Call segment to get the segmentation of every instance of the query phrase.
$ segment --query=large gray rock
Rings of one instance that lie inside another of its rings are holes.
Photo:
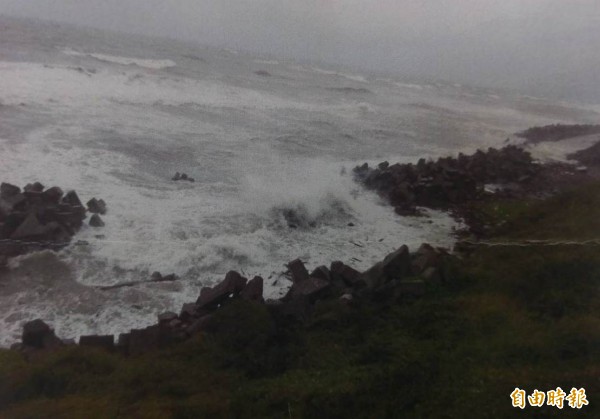
[[[49,348],[62,345],[62,342],[55,335],[53,330],[44,322],[40,318],[26,323],[23,327],[22,336],[22,345],[39,349]]]
[[[252,280],[251,279],[240,293],[240,297],[245,300],[263,302],[263,278],[259,276],[255,276]]]
[[[327,293],[331,285],[330,283],[318,278],[309,277],[309,278],[301,282],[294,283],[284,298],[285,300],[300,298],[300,297],[307,298],[311,302],[313,302]]]
[[[300,282],[306,280],[309,276],[308,272],[305,267],[303,262],[299,259],[296,259],[290,262],[289,262],[287,266],[290,272],[292,277],[292,281],[295,283]]]
[[[90,217],[89,224],[90,226],[95,227],[101,227],[105,226],[105,223],[104,222],[98,214],[94,214]]]
[[[39,193],[43,192],[44,188],[44,187],[40,182],[36,182],[32,184],[28,184],[23,188],[24,192],[32,192]]]
[[[114,349],[114,335],[88,335],[86,336],[81,336],[79,342],[80,346],[94,347],[104,349],[110,351]]]
[[[412,259],[411,268],[415,274],[420,274],[430,267],[438,268],[441,262],[442,254],[430,245],[425,243],[419,247],[419,249],[413,254]]]
[[[95,198],[91,198],[87,203],[87,207],[88,211],[95,214],[99,214],[103,215],[106,214],[106,204],[102,199],[98,200]]]
[[[132,329],[129,335],[129,344],[128,353],[135,356],[155,350],[159,348],[160,338],[160,329],[158,325],[154,325],[143,329]]]
[[[65,196],[63,197],[62,202],[76,207],[83,207],[83,205],[76,192],[72,190],[68,192],[67,192]]]
[[[49,203],[58,204],[63,195],[63,193],[62,189],[56,186],[55,186],[48,189],[42,193],[42,198]]]
[[[391,280],[398,280],[408,276],[412,275],[411,262],[410,254],[407,246],[403,245],[396,251],[387,255],[383,261],[379,262],[363,273],[361,276],[369,288],[376,288]]]
[[[239,294],[245,287],[247,280],[238,273],[234,271],[229,271],[224,280],[213,288],[206,287],[202,289],[199,297],[196,302],[199,308],[203,308],[214,307],[222,303],[230,297],[230,296]]]
[[[340,280],[346,285],[352,287],[357,287],[359,288],[365,285],[360,272],[349,266],[339,261],[335,261],[331,263],[331,276],[333,281]]]
[[[21,193],[17,193],[12,195],[0,198],[0,211],[7,215],[11,212],[22,207],[25,203],[26,199],[25,195]]]
[[[0,198],[7,198],[18,194],[22,191],[21,190],[20,188],[14,185],[7,183],[1,183],[0,186]]]
[[[44,225],[40,222],[35,213],[31,212],[11,235],[11,239],[17,240],[28,239],[33,239],[50,240],[53,238],[53,234],[60,228],[59,224],[55,222],[50,222]]]

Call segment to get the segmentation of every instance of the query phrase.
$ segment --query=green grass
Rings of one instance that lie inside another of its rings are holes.
[[[594,246],[479,247],[468,259],[448,267],[453,282],[413,301],[359,302],[351,306],[334,300],[319,303],[309,324],[301,325],[273,318],[264,306],[245,302],[232,303],[218,312],[211,332],[163,351],[128,359],[87,348],[67,348],[30,363],[11,351],[0,351],[0,418],[211,418],[228,417],[251,418],[397,418],[434,418],[563,417],[598,416],[600,395],[600,287],[600,249]],[[598,222],[595,217],[600,199],[600,185],[592,185],[543,202],[498,204],[495,215],[506,223],[497,231],[498,240],[541,238],[582,240],[596,237]],[[548,390],[559,386],[568,392],[573,387],[586,387],[589,403],[583,410],[527,407],[524,412],[511,407],[509,395],[514,388]]]

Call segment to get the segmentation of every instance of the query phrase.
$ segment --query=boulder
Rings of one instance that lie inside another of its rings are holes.
[[[53,233],[60,229],[60,226],[55,222],[51,222],[45,225],[41,224],[35,213],[31,212],[10,236],[10,238],[15,240],[30,239],[51,240],[53,237]]]
[[[35,192],[39,193],[43,192],[44,188],[44,187],[40,182],[36,182],[32,184],[28,184],[22,189],[26,192]]]
[[[104,201],[102,200],[98,200],[95,198],[93,198],[86,203],[88,211],[95,214],[99,214],[103,215],[106,214],[106,205]]]
[[[159,325],[163,325],[168,324],[172,321],[178,318],[177,314],[173,312],[165,312],[158,315],[158,321]]]
[[[292,281],[295,283],[304,281],[304,280],[308,279],[309,275],[305,267],[303,262],[299,259],[295,259],[287,264],[287,266],[290,272],[292,277]]]
[[[379,262],[366,271],[361,275],[361,279],[365,281],[366,285],[371,288],[376,288],[391,280],[397,279],[401,279],[412,274],[411,267],[410,253],[407,246],[403,245],[396,251],[387,255],[383,261]]]
[[[181,179],[181,174],[178,172],[176,172],[174,176],[172,178],[173,181],[177,181]]]
[[[98,214],[93,214],[90,219],[89,221],[89,225],[93,227],[102,227],[106,225]]]
[[[207,287],[203,288],[199,297],[196,302],[199,308],[211,307],[215,307],[223,302],[231,296],[239,294],[245,287],[247,280],[238,273],[234,271],[229,271],[224,280],[213,288]]]
[[[186,322],[190,320],[191,318],[196,316],[198,309],[198,305],[195,303],[185,303],[182,307],[179,317],[182,321]]]
[[[110,351],[114,349],[114,335],[88,335],[86,336],[81,336],[79,340],[79,345],[81,346],[94,347],[104,349]]]
[[[159,348],[160,334],[160,330],[158,325],[154,325],[143,329],[132,329],[130,332],[128,353],[134,356],[149,352]]]
[[[46,201],[53,204],[58,204],[61,199],[63,195],[63,193],[62,189],[56,186],[55,186],[48,189],[42,193],[42,198]]]
[[[412,259],[411,266],[412,270],[415,274],[419,274],[426,270],[427,268],[432,267],[438,267],[440,266],[442,254],[430,245],[425,243],[419,247],[419,249],[412,255]]]
[[[333,282],[338,279],[343,281],[343,283],[351,287],[361,287],[365,285],[365,282],[363,281],[361,273],[349,266],[339,261],[335,261],[331,263],[331,277]]]
[[[26,205],[26,199],[25,195],[21,193],[17,193],[12,195],[0,198],[0,211],[7,215],[14,211],[19,209],[23,209],[22,207]]]
[[[72,191],[67,192],[65,196],[62,198],[62,202],[70,205],[73,207],[81,207],[85,209],[82,203],[77,194],[74,190],[70,190]]]
[[[40,318],[26,323],[23,327],[22,336],[22,344],[26,346],[41,349],[54,347],[62,345],[62,342],[55,335],[53,330],[44,322]]]
[[[325,281],[331,281],[331,274],[330,269],[323,265],[319,266],[312,271],[310,275],[312,277],[321,279]]]
[[[309,277],[305,280],[300,282],[294,283],[284,298],[285,300],[300,298],[307,298],[312,304],[319,298],[326,294],[330,287],[330,283],[321,279]]]
[[[129,355],[129,349],[131,333],[123,333],[119,334],[117,342],[115,346],[115,350],[123,355]]]
[[[252,280],[248,281],[247,285],[244,288],[240,293],[240,297],[245,300],[263,302],[263,278],[259,276],[255,276]]]
[[[14,185],[7,183],[1,183],[0,186],[0,198],[8,198],[15,195],[19,194],[22,190],[20,188]]]

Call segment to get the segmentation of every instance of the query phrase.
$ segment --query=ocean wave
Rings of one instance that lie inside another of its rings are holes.
[[[102,61],[128,66],[133,65],[149,69],[158,70],[177,66],[173,60],[167,59],[145,59],[129,57],[123,57],[97,53],[82,53],[69,48],[61,50],[66,55],[81,57],[90,57]]]

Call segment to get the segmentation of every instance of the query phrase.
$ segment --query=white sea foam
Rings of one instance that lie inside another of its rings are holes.
[[[177,66],[173,60],[167,59],[158,60],[152,59],[146,59],[127,57],[123,57],[97,53],[82,53],[69,48],[66,48],[61,51],[67,55],[81,57],[90,57],[98,60],[127,66],[134,65],[149,69],[158,70]]]

